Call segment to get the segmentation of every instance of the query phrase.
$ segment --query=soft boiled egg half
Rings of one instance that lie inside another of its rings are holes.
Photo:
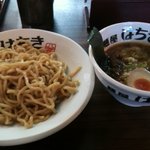
[[[127,78],[127,85],[133,87],[137,89],[148,91],[150,91],[150,72],[147,70],[143,68],[138,68],[136,69],[135,69],[129,73],[129,76]]]

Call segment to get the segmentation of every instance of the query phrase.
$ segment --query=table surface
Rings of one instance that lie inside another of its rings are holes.
[[[81,114],[71,123],[66,127],[60,131],[50,136],[38,141],[31,143],[16,146],[4,147],[0,147],[0,150],[14,150],[29,149],[34,148],[43,149],[43,145],[44,146],[49,149],[53,149],[88,150],[134,150],[132,149],[141,150],[146,150],[150,149],[150,107],[143,107],[135,108],[123,105],[117,101],[108,93],[100,82],[96,79],[94,90],[91,98],[88,104]],[[79,0],[63,0],[63,4],[61,0],[55,0],[54,5],[54,26],[51,30],[69,37],[76,41],[78,43],[87,51],[88,45],[86,41],[88,36],[88,31],[87,33],[83,12],[83,8],[84,4]],[[11,0],[8,6],[6,14],[4,19],[0,27],[0,31],[18,28],[22,28],[17,6],[15,0]],[[76,5],[78,3],[81,5]]]

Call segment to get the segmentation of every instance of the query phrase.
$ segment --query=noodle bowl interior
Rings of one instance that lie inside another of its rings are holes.
[[[32,127],[35,124],[46,120],[54,113],[56,113],[56,106],[64,100],[77,92],[77,88],[79,85],[79,81],[74,79],[73,78],[80,69],[80,67],[74,70],[76,71],[70,73],[66,64],[58,60],[55,52],[47,53],[42,49],[38,49],[34,48],[30,42],[21,40],[13,43],[12,48],[0,48],[0,125],[6,125],[19,124],[28,128]]]
[[[106,53],[109,57],[110,59],[110,65],[108,71],[107,69],[107,74],[108,74],[113,78],[118,81],[124,84],[141,90],[150,91],[150,48],[150,44],[148,43],[133,41],[129,41],[131,42],[122,42],[115,44],[112,45],[106,48]]]

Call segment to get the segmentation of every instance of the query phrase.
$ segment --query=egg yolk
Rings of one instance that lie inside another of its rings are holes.
[[[134,84],[135,88],[147,91],[150,91],[150,81],[146,80],[148,79],[143,79],[142,78],[135,80]]]

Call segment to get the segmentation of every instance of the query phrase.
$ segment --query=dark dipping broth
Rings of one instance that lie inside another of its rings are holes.
[[[122,42],[115,44],[112,45],[106,48],[106,54],[109,56],[110,60],[110,66],[107,68],[109,68],[106,72],[107,74],[116,80],[124,84],[127,84],[127,78],[129,74],[129,72],[137,68],[144,68],[150,71],[150,44],[139,42],[132,41],[130,42]]]

